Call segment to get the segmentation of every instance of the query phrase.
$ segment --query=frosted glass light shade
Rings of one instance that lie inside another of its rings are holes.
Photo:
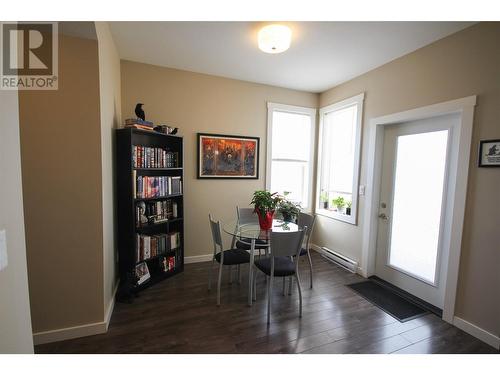
[[[290,28],[284,25],[273,24],[264,27],[259,31],[258,36],[258,43],[259,49],[264,52],[274,54],[283,52],[287,50],[290,46],[291,42],[292,32]]]

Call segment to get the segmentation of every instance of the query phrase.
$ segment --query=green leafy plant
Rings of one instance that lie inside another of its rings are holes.
[[[290,193],[285,191],[285,195],[280,202],[278,206],[278,211],[281,215],[282,216],[284,221],[289,222],[294,221],[294,219],[298,216],[301,211],[301,207],[300,204],[296,204],[286,198],[286,196]]]
[[[338,197],[332,200],[332,204],[338,208],[338,210],[342,210],[342,209],[346,204],[346,203],[345,199],[341,196]]]
[[[265,190],[259,190],[254,192],[251,204],[254,205],[254,210],[264,218],[268,212],[272,212],[276,210],[283,198],[276,193],[271,193]]]

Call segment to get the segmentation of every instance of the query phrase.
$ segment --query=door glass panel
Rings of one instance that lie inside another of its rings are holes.
[[[435,283],[439,246],[440,229],[447,148],[448,130],[399,136],[397,140],[396,163],[395,168],[393,205],[390,238],[389,264],[401,270],[433,284]]]

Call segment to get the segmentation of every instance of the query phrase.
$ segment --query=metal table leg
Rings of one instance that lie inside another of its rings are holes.
[[[253,292],[252,287],[253,289],[253,268],[254,260],[255,244],[256,240],[252,238],[251,243],[250,254],[249,273],[248,294],[248,306],[252,306]]]

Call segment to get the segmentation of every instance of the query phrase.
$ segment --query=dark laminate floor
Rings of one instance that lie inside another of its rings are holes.
[[[242,285],[223,283],[222,306],[218,308],[215,304],[215,291],[207,292],[208,263],[186,265],[184,273],[148,289],[132,304],[116,304],[108,333],[56,343],[40,345],[35,348],[37,353],[499,353],[497,351],[473,337],[446,323],[434,315],[429,315],[404,323],[399,322],[352,291],[344,285],[363,279],[330,263],[314,252],[315,282],[314,290],[308,288],[308,269],[305,257],[301,259],[304,309],[302,319],[298,317],[298,294],[295,287],[292,296],[281,296],[281,280],[275,284],[274,307],[270,326],[266,326],[266,303],[264,277],[259,275],[257,301],[252,308],[246,306],[247,288],[245,266]]]

